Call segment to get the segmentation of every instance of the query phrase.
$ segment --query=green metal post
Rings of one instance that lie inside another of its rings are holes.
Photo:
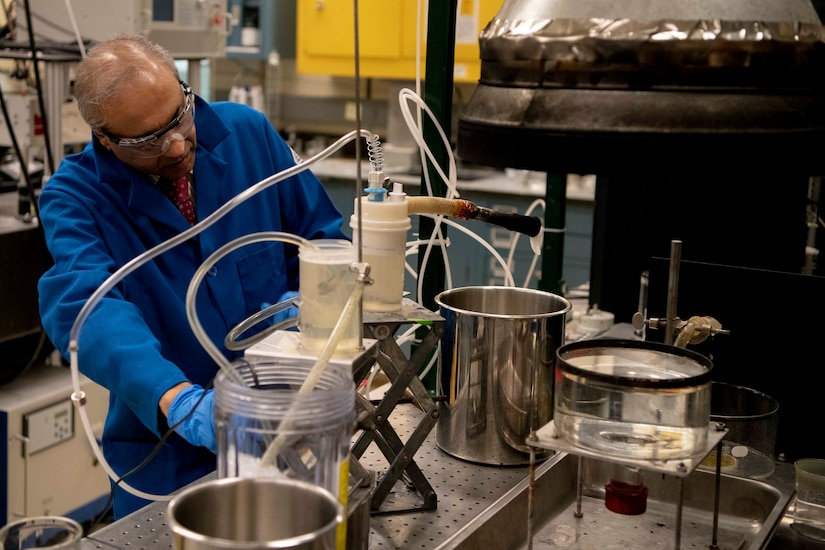
[[[544,235],[542,251],[542,276],[538,285],[540,290],[562,295],[564,290],[564,281],[562,267],[563,263],[564,241],[566,226],[566,174],[554,174],[548,173],[546,177],[545,202],[545,214]]]
[[[424,100],[436,119],[435,124],[427,115],[423,117],[423,138],[442,170],[447,174],[449,156],[445,150],[437,129],[436,122],[449,136],[451,130],[453,86],[454,82],[453,75],[455,56],[455,34],[457,10],[457,0],[430,0],[428,6],[427,44],[425,62]],[[422,267],[423,254],[418,254],[419,277],[423,278],[420,302],[429,309],[436,311],[435,296],[445,288],[445,264],[440,254],[430,254],[426,267]],[[428,162],[424,168],[428,172],[433,194],[437,196],[445,196],[445,186],[432,165]],[[419,220],[419,235],[422,240],[428,239],[433,235],[434,221],[422,216]],[[435,392],[436,369],[432,369],[424,380],[424,384],[431,393]],[[426,194],[425,180],[422,173],[421,195]],[[441,224],[442,235],[446,236],[446,224]]]

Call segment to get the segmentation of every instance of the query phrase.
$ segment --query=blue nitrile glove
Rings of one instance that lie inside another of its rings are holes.
[[[185,388],[175,397],[168,410],[167,421],[168,426],[174,426],[184,419],[174,430],[191,444],[204,447],[217,454],[213,411],[214,397],[214,390],[204,390],[200,385],[193,385]]]
[[[291,318],[297,317],[299,313],[298,306],[292,305],[286,309],[275,314],[270,319],[270,324],[275,325]],[[299,298],[299,293],[295,291],[287,291],[279,298],[278,303],[294,298]],[[265,302],[261,306],[262,310],[272,306],[273,305]]]

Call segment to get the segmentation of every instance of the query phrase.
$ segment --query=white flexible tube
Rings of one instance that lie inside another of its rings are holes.
[[[96,457],[106,472],[110,479],[117,481],[120,476],[115,472],[104,458],[85,409],[86,399],[85,393],[76,386],[74,392],[71,397],[73,403],[78,410],[81,422],[90,445]],[[157,495],[144,492],[132,487],[124,481],[120,481],[119,485],[135,496],[148,500],[162,501],[171,499],[171,495]]]
[[[458,198],[459,194],[456,185],[457,177],[455,160],[449,140],[444,131],[438,123],[437,119],[425,102],[414,91],[404,88],[399,93],[399,105],[404,119],[410,132],[418,145],[422,156],[422,173],[424,177],[427,195],[433,196],[432,186],[429,177],[426,160],[429,159],[438,174],[447,185],[448,191],[446,198]],[[434,123],[448,156],[449,175],[445,175],[425,141],[421,129],[421,113],[423,109]],[[428,263],[431,250],[435,242],[444,240],[440,227],[443,217],[434,218],[436,222],[433,231],[432,239],[428,242],[420,264],[424,271]],[[441,246],[442,257],[445,263],[445,272],[448,278],[447,287],[452,288],[451,273],[445,248]],[[422,300],[423,288],[423,279],[418,278],[417,293],[419,304]],[[413,118],[409,108],[410,101],[417,106],[418,124]]]
[[[70,358],[70,369],[73,388],[72,401],[78,412],[88,440],[96,458],[112,480],[129,493],[146,500],[170,500],[170,495],[156,495],[143,492],[131,486],[116,474],[106,460],[94,433],[85,408],[86,396],[81,387],[78,357],[80,332],[88,317],[101,299],[125,277],[149,261],[200,233],[215,223],[239,204],[274,184],[308,169],[311,165],[332,155],[351,141],[360,137],[370,137],[374,133],[360,129],[346,134],[325,149],[301,163],[273,175],[248,188],[231,199],[210,215],[178,235],[146,251],[128,262],[108,277],[89,298],[81,309],[71,329],[68,347]]]
[[[86,58],[86,51],[82,36],[76,21],[74,10],[71,4],[71,0],[65,0],[64,3],[66,7],[68,14],[71,26],[74,33],[77,44],[82,58]]]
[[[404,88],[399,93],[399,103],[403,117],[409,130],[422,152],[431,163],[448,188],[447,198],[456,198],[460,196],[456,186],[457,178],[456,164],[449,139],[439,124],[435,116],[423,100],[414,91]],[[409,110],[409,101],[416,104],[419,110],[423,109],[434,123],[448,156],[449,176],[444,173],[424,139],[420,124],[416,124]],[[426,162],[422,162],[422,172],[424,176],[428,195],[433,195],[428,173]]]
[[[441,253],[445,268],[446,284],[448,288],[452,288],[452,279],[449,258],[444,244],[445,240],[441,231],[441,222],[446,223],[449,225],[458,225],[442,216],[424,215],[435,220],[434,232],[430,239],[426,241],[425,251],[421,261],[422,271],[424,271],[429,261],[429,257],[433,247],[437,245]],[[416,273],[417,287],[417,294],[419,303],[422,303],[423,285],[423,280]],[[462,231],[469,231],[462,227]]]
[[[499,252],[491,245],[482,239],[475,233],[461,225],[449,219],[423,213],[420,213],[419,216],[423,216],[433,218],[433,219],[440,218],[442,222],[463,232],[475,240],[491,253],[491,254],[501,265],[504,269],[505,273],[505,285],[513,287],[515,284],[513,276],[508,267],[506,262]]]
[[[428,240],[420,240],[422,239],[406,242],[407,249],[404,257],[409,256],[417,255],[419,246],[432,242],[437,245],[446,252],[446,248],[450,246],[450,239],[436,239],[434,235]],[[449,265],[448,256],[445,255],[445,273],[448,287],[452,289],[452,281],[451,270],[447,269]],[[416,281],[418,278],[418,271],[405,261],[405,269]]]
[[[516,232],[511,240],[510,246],[507,259],[507,264],[512,270],[514,263],[514,256],[521,234]],[[535,269],[538,260],[539,254],[538,252],[534,250],[534,254],[524,280],[523,287],[527,287],[529,284]],[[528,216],[532,213],[534,209],[540,206],[544,210],[545,204],[544,199],[535,199],[524,213]],[[543,237],[543,232],[539,232],[538,235]],[[531,247],[533,246],[533,242],[531,240]]]

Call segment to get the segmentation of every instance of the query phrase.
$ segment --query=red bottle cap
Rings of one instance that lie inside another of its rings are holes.
[[[648,494],[648,488],[643,485],[635,484],[630,484],[615,480],[611,480],[605,487],[606,493],[605,502],[606,508],[613,512],[625,515],[639,515],[645,513]]]

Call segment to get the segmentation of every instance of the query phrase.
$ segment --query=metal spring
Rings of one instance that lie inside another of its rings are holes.
[[[369,160],[371,164],[372,170],[379,172],[384,172],[384,157],[382,148],[378,134],[373,134],[366,142]]]

